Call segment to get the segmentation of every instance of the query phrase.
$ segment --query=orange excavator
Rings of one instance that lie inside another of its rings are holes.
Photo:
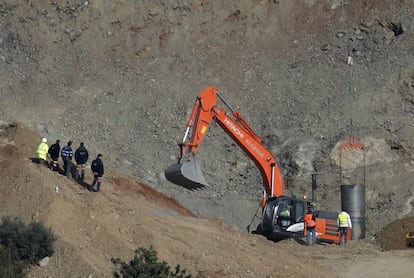
[[[275,157],[264,145],[262,140],[242,118],[241,114],[233,109],[218,92],[216,86],[212,86],[203,90],[197,97],[190,117],[188,121],[183,141],[179,143],[180,151],[178,162],[165,169],[165,177],[173,183],[191,190],[199,189],[208,186],[202,172],[201,161],[197,154],[213,120],[215,120],[219,125],[255,163],[260,170],[263,180],[263,198],[261,202],[262,212],[260,217],[261,221],[254,232],[262,235],[271,240],[277,240],[289,237],[303,237],[307,233],[304,223],[304,217],[311,208],[310,202],[305,199],[284,196],[284,182],[280,167]],[[316,233],[320,241],[339,242],[339,235],[336,221],[337,213],[326,211],[315,211],[316,217]],[[218,105],[219,98],[231,112],[230,116],[226,110]]]

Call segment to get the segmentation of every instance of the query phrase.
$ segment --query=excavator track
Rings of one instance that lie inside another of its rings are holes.
[[[204,178],[202,171],[201,164],[201,160],[196,156],[192,159],[186,161],[182,163],[177,163],[169,166],[165,171],[165,177],[171,182],[177,185],[181,186],[190,190],[195,190],[203,188],[208,185]]]

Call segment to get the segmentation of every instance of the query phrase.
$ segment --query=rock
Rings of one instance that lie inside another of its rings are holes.
[[[323,45],[320,49],[323,51],[328,51],[331,47],[331,45],[330,44],[327,44]]]
[[[387,40],[390,40],[394,38],[395,36],[394,32],[390,31],[386,31],[384,38]]]
[[[39,266],[43,267],[49,264],[49,262],[50,258],[47,256],[40,260],[38,264],[39,264]]]

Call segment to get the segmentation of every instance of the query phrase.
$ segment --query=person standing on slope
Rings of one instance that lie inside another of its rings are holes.
[[[76,174],[75,176],[78,181],[83,182],[84,180],[86,167],[86,163],[89,157],[87,149],[84,147],[84,143],[82,142],[81,142],[79,147],[78,148],[75,152],[75,160],[77,164],[76,170]]]
[[[104,174],[104,165],[102,161],[102,154],[98,154],[95,160],[93,160],[91,165],[91,169],[94,175],[94,178],[92,183],[90,186],[89,191],[101,192],[100,191],[101,184],[102,182],[102,178]],[[94,188],[95,184],[97,186],[96,191]]]
[[[64,169],[65,175],[67,178],[71,178],[70,177],[72,162],[71,162],[73,155],[73,151],[71,145],[72,145],[72,141],[68,141],[67,146],[63,147],[61,152],[61,156],[64,163]]]
[[[60,141],[58,138],[55,143],[50,146],[49,151],[48,151],[51,159],[51,163],[50,161],[52,171],[58,171],[58,160],[60,153]]]
[[[39,144],[36,153],[37,151],[38,160],[39,158],[39,163],[43,165],[47,165],[47,158],[49,147],[47,143],[47,138],[43,137],[45,138],[42,138],[42,142]]]

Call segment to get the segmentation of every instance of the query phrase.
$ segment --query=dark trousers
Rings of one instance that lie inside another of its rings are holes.
[[[63,159],[64,163],[64,167],[65,175],[66,176],[69,178],[70,178],[71,168],[71,164],[72,166],[71,160],[67,159]]]
[[[94,187],[95,187],[96,184],[96,192],[100,192],[100,189],[102,181],[102,177],[98,175],[95,175],[94,173],[94,178],[92,184],[90,186],[89,191],[95,191]]]
[[[315,226],[313,227],[309,227],[305,228],[307,229],[307,243],[308,245],[312,245],[316,243],[316,228]]]
[[[341,227],[340,226],[339,231],[340,240],[339,243],[342,244],[344,240],[345,243],[347,243],[348,233],[348,227]]]

